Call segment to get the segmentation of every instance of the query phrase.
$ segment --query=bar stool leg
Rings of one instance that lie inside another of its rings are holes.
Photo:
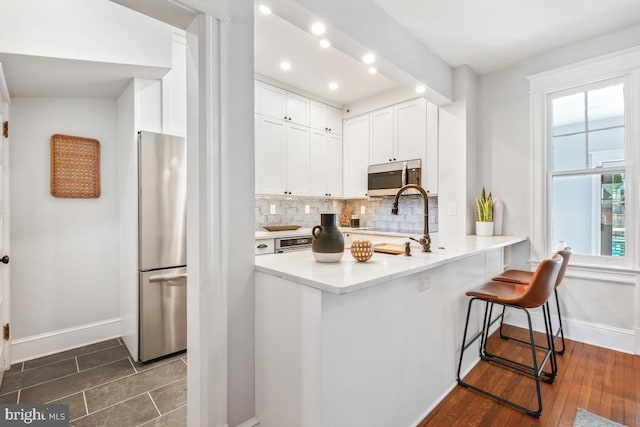
[[[477,334],[467,343],[467,337],[470,315],[473,303],[477,298],[472,298],[469,302],[462,343],[457,373],[457,383],[464,387],[468,388],[493,399],[537,418],[540,417],[542,410],[542,401],[540,385],[540,371],[543,369],[538,367],[535,341],[531,318],[529,311],[522,307],[514,307],[522,310],[526,313],[528,322],[530,342],[533,364],[533,377],[536,383],[537,403],[538,408],[534,410],[507,400],[501,397],[463,381],[461,377],[461,370],[463,358],[465,350],[479,338],[481,338],[480,355],[483,359],[482,354],[487,337],[489,326],[492,322],[488,316],[490,311],[489,302],[486,301],[482,330]],[[493,306],[491,302],[491,311]],[[554,352],[547,352],[552,354]]]
[[[563,355],[565,351],[565,341],[562,322],[562,317],[561,313],[557,288],[554,289],[559,325],[558,331],[553,332],[553,328],[551,330],[553,334],[554,345],[559,335],[560,336],[562,345],[562,350],[555,350],[555,353],[559,355]],[[503,328],[505,311],[506,307],[504,305],[501,316],[499,334],[502,339],[511,340],[523,343],[524,344],[528,344],[525,340],[521,340],[517,338],[512,337],[503,332]]]
[[[499,319],[501,320],[500,328],[502,328],[506,306],[504,304],[502,312],[495,320],[491,320],[492,316],[493,303],[489,315],[489,320],[484,322],[487,326],[485,335],[481,344],[482,346],[480,355],[482,359],[490,362],[499,364],[504,367],[532,377],[535,375],[533,367],[529,365],[515,361],[493,353],[489,352],[486,348],[489,332],[489,327]],[[544,350],[547,352],[543,362],[539,365],[543,368],[540,373],[542,382],[553,383],[557,372],[557,364],[555,354],[551,357],[551,371],[544,371],[543,369],[550,355],[548,352],[551,347],[551,334],[553,330],[551,325],[548,302],[542,305],[543,317],[545,324],[545,330],[547,341],[547,347],[535,343],[536,348]],[[529,341],[503,335],[500,330],[500,336],[505,339],[528,345],[530,345]]]
[[[558,351],[557,350],[557,354],[563,355],[565,351],[565,340],[563,331],[562,318],[560,308],[559,299],[558,295],[557,288],[554,289],[557,311],[559,323],[559,329],[558,331],[554,333],[554,343],[557,338],[558,334],[559,333],[561,337],[562,349]]]

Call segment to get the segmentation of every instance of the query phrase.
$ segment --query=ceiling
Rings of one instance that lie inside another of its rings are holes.
[[[479,75],[512,65],[525,58],[545,51],[640,23],[640,0],[493,0],[489,1],[467,0],[373,0],[386,12],[412,33],[451,66],[469,65]]]
[[[304,30],[273,14],[265,15],[256,9],[255,18],[255,72],[338,104],[343,105],[387,91],[398,86],[395,82],[379,73],[373,75],[369,74],[367,65],[332,47],[322,49],[319,44],[320,38]],[[287,71],[281,69],[279,64],[284,61],[291,62],[291,69]],[[338,90],[330,90],[328,86],[331,81],[338,83]]]
[[[1,53],[0,59],[11,97],[56,97],[109,98],[114,99],[118,97],[133,77],[156,79],[162,78],[167,72],[168,68],[152,67],[66,59]]]

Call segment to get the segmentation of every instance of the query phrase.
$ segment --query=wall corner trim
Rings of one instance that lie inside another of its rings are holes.
[[[78,326],[44,333],[13,340],[11,346],[12,363],[22,362],[91,344],[119,337],[121,333],[121,318],[113,318]]]

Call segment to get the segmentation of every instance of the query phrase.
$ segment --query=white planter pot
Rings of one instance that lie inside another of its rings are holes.
[[[494,224],[493,222],[480,222],[476,221],[476,235],[479,236],[493,236]]]

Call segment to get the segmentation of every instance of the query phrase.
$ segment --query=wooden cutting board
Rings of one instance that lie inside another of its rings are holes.
[[[404,246],[399,244],[395,244],[381,243],[383,244],[378,244],[374,246],[374,252],[378,252],[390,254],[399,255],[404,254]]]

